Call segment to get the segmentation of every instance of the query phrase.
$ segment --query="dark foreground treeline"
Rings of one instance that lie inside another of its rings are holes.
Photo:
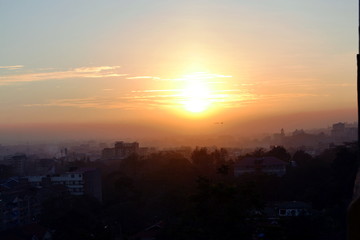
[[[178,152],[161,152],[145,157],[132,156],[127,159],[110,163],[77,162],[72,164],[80,167],[88,166],[101,168],[103,179],[103,204],[87,197],[64,197],[52,199],[45,203],[42,224],[54,230],[54,239],[144,239],[157,236],[153,239],[180,240],[212,240],[253,239],[325,240],[346,239],[346,210],[352,196],[352,191],[357,168],[356,151],[355,145],[347,145],[329,149],[314,158],[303,151],[298,151],[291,156],[283,147],[275,147],[268,151],[259,149],[246,156],[273,156],[290,163],[285,175],[281,177],[262,174],[249,174],[238,177],[233,177],[234,163],[241,160],[244,156],[234,159],[228,159],[226,150],[222,149],[211,152],[204,148],[197,148],[192,152],[191,159],[187,159]],[[271,222],[263,212],[268,202],[301,201],[312,205],[312,214],[308,216],[284,218]]]

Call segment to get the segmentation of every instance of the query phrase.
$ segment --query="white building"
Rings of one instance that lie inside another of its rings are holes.
[[[40,187],[51,184],[49,185],[61,184],[66,186],[71,195],[82,195],[86,194],[92,196],[96,198],[100,201],[102,201],[101,174],[99,170],[94,168],[83,168],[77,170],[57,175],[45,176],[27,176],[28,182],[34,186]]]

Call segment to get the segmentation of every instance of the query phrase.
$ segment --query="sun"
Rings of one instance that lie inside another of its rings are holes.
[[[205,111],[208,107],[208,102],[202,100],[198,100],[194,99],[195,100],[190,100],[185,103],[185,109],[190,112],[195,113],[200,113]]]
[[[210,107],[211,103],[211,92],[208,85],[206,81],[204,81],[198,73],[193,75],[188,75],[186,78],[186,83],[182,91],[182,103],[184,107],[188,112],[195,113],[201,113],[205,111]]]

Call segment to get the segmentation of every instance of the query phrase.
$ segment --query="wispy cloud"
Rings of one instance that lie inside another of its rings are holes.
[[[180,107],[191,102],[192,98],[203,97],[189,95],[186,90],[174,83],[174,88],[164,89],[155,89],[131,90],[126,94],[120,96],[116,95],[109,96],[110,94],[92,97],[80,98],[56,99],[51,100],[46,103],[36,104],[27,104],[26,107],[39,107],[44,106],[61,107],[84,108],[109,109],[151,109],[165,107]],[[225,84],[211,89],[204,97],[206,102],[208,102],[212,105],[224,108],[235,108],[259,102],[267,103],[268,102],[279,102],[291,99],[297,100],[298,99],[313,97],[320,97],[316,94],[302,93],[296,93],[260,94],[256,93],[249,87],[253,84],[246,84],[238,83],[237,86]],[[97,77],[106,76],[112,72],[114,68],[106,67],[99,67],[95,68],[81,68],[75,69],[65,74],[72,75],[83,74],[82,77]],[[213,83],[213,78],[232,77],[230,76],[215,74],[199,74],[200,79],[204,79],[208,83]],[[144,79],[153,78],[148,76],[130,78],[140,78]],[[113,88],[104,88],[103,91],[111,91]]]
[[[121,109],[125,110],[154,109],[164,107],[180,107],[189,100],[182,93],[183,89],[163,89],[157,90],[153,90],[133,91],[126,95],[118,97],[110,96],[99,96],[83,98],[55,99],[46,103],[36,104],[26,104],[25,107],[60,107],[83,108],[106,109]],[[279,102],[291,99],[299,99],[313,97],[318,97],[321,95],[302,93],[274,94],[269,94],[257,95],[243,89],[225,89],[212,91],[207,100],[208,101],[215,106],[220,106],[223,108],[236,108],[252,104],[257,102],[270,103]],[[322,95],[323,98],[326,95]]]
[[[183,89],[156,89],[152,90],[132,91],[128,94],[120,97],[101,96],[82,98],[60,99],[52,100],[46,103],[36,104],[26,104],[27,107],[43,107],[47,106],[60,107],[93,108],[102,109],[150,109],[162,107],[174,107],[183,105],[188,99],[183,93]],[[226,107],[246,104],[254,101],[258,98],[256,96],[243,90],[217,90],[212,92],[207,100],[214,104],[221,104]]]
[[[161,79],[159,80],[172,81],[206,81],[208,82],[213,79],[226,78],[230,78],[234,77],[229,75],[215,74],[203,72],[196,72],[196,73],[184,75],[183,77],[179,78],[169,78]]]
[[[149,76],[137,76],[133,77],[127,77],[127,79],[150,79],[159,80],[160,78],[159,77]]]
[[[76,72],[87,73],[91,72],[90,73],[107,71],[117,69],[121,67],[119,66],[99,66],[95,67],[87,67],[75,68],[74,71]]]
[[[161,106],[170,105],[174,105],[174,103],[170,100],[174,98],[167,96],[135,96],[115,97],[111,97],[99,96],[83,98],[58,99],[52,100],[46,103],[32,104],[25,104],[24,107],[60,107],[83,108],[106,109],[121,109],[125,110],[136,109],[149,109]]]
[[[118,66],[98,66],[96,67],[84,67],[71,69],[63,71],[57,71],[29,73],[14,75],[8,75],[0,76],[0,85],[8,85],[17,83],[30,82],[52,80],[60,79],[79,78],[95,78],[116,77],[127,76],[127,74],[123,74],[117,73],[116,69],[121,68]]]
[[[189,79],[206,79],[223,78],[231,78],[233,77],[229,75],[215,74],[203,72],[196,72],[196,73],[185,75],[182,79],[186,80]]]
[[[131,108],[131,106],[126,102],[128,101],[122,101],[122,99],[116,98],[112,98],[97,96],[93,97],[81,98],[79,98],[59,99],[51,100],[47,103],[35,104],[27,104],[23,106],[30,107],[46,107],[50,106],[55,107],[65,107],[86,108],[91,108],[108,109],[123,108],[121,109]]]
[[[232,78],[232,76],[228,75],[217,74],[213,74],[204,72],[197,72],[195,73],[182,76],[184,77],[178,78],[162,78],[155,76],[138,76],[128,77],[125,79],[150,79],[154,80],[171,81],[182,81],[201,80],[207,80],[223,78]],[[224,83],[222,82],[217,81],[215,82],[208,82],[211,83]]]
[[[19,69],[25,67],[22,65],[13,65],[11,66],[0,66],[0,69],[13,70]]]
[[[178,92],[181,90],[179,89],[161,89],[159,90],[135,90],[130,92],[135,93],[145,93],[160,92]]]

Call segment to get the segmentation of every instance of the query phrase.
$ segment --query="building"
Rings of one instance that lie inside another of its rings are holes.
[[[129,237],[130,240],[156,240],[160,234],[164,227],[164,222],[162,221],[160,221],[156,223],[139,232],[134,235]]]
[[[269,203],[265,206],[264,211],[265,216],[269,219],[278,219],[286,217],[294,217],[305,216],[309,216],[313,214],[313,210],[311,204],[309,203],[298,201],[288,201],[286,202],[277,202]]]
[[[345,141],[345,123],[340,122],[338,123],[333,124],[331,132],[331,136],[333,140],[333,141],[337,142],[341,142]]]
[[[345,123],[340,122],[338,123],[333,124],[331,132],[332,137],[333,136],[340,136],[338,135],[342,136],[345,132]]]
[[[64,185],[68,190],[71,195],[81,196],[86,194],[94,197],[101,202],[102,198],[101,175],[99,170],[94,168],[84,168],[72,171],[61,174],[42,176],[29,176],[25,177],[29,182],[33,186],[38,187],[42,187],[52,185]]]
[[[358,137],[357,134],[357,128],[345,123],[340,122],[338,123],[333,124],[331,132],[331,136],[333,141],[339,143],[352,141],[356,141]]]
[[[121,160],[126,158],[133,154],[135,154],[139,153],[139,144],[138,142],[126,143],[122,141],[118,141],[117,143],[116,141],[114,148],[104,148],[102,151],[102,160]]]
[[[41,204],[36,191],[30,186],[26,180],[14,177],[6,180],[0,183],[0,230],[4,230],[17,227],[36,222],[38,216],[41,212]]]
[[[27,156],[23,154],[19,154],[21,155],[16,155],[6,156],[4,159],[4,164],[8,166],[11,166],[13,175],[20,176],[22,176],[26,174],[26,168]]]
[[[235,162],[234,171],[234,175],[236,176],[240,176],[244,174],[253,174],[260,173],[279,176],[283,176],[286,172],[286,169],[289,163],[286,162],[279,159],[275,157],[247,157],[238,162],[236,164]]]
[[[0,239],[21,239],[12,234],[18,232],[22,227],[31,226],[35,230],[39,221],[39,215],[41,214],[44,201],[53,197],[67,197],[69,194],[64,185],[51,185],[41,188],[32,186],[28,179],[23,177],[12,177],[0,182]],[[30,235],[35,234],[31,229],[27,229]],[[28,239],[38,239],[29,237]],[[5,233],[8,229],[10,232]],[[40,239],[45,239],[44,236]],[[16,232],[11,232],[13,230]]]

